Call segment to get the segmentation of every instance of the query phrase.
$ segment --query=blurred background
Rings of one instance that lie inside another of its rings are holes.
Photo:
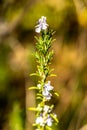
[[[55,107],[54,111],[57,113],[59,120],[59,125],[53,130],[87,130],[87,0],[0,0],[0,130],[33,130],[32,125],[34,121],[35,115],[33,112],[28,111],[28,106],[35,106],[35,92],[28,90],[29,86],[36,85],[37,81],[36,77],[31,77],[29,76],[31,73],[36,71],[36,64],[34,56],[32,55],[35,51],[35,40],[34,36],[36,35],[35,30],[36,21],[42,16],[47,16],[47,23],[49,24],[50,28],[56,31],[54,38],[57,40],[53,43],[52,48],[55,53],[52,61],[51,68],[54,68],[54,72],[58,76],[50,78],[51,82],[55,89],[60,95],[58,99],[53,100]]]

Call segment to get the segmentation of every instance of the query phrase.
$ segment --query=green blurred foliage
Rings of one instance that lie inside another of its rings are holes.
[[[9,129],[12,130],[23,130],[23,126],[21,116],[21,110],[19,106],[19,103],[14,103],[12,112],[10,112],[9,125]]]
[[[35,30],[36,20],[43,15],[47,17],[47,22],[49,25],[49,27],[56,31],[55,36],[56,40],[53,45],[53,47],[55,54],[51,65],[54,69],[54,71],[58,76],[54,78],[51,78],[53,85],[60,95],[59,99],[53,99],[55,106],[55,113],[57,113],[59,118],[59,124],[58,128],[53,128],[56,130],[78,130],[87,123],[87,4],[86,0],[43,0],[45,1],[39,0],[0,0],[0,130],[6,130],[15,128],[17,123],[18,125],[16,129],[20,130],[27,129],[32,130],[32,123],[34,120],[34,115],[27,110],[28,106],[35,105],[35,101],[34,99],[35,95],[34,92],[29,92],[28,87],[36,84],[37,80],[35,77],[33,78],[29,76],[30,73],[35,72],[36,68],[35,58],[31,54],[35,52],[35,42],[36,42],[34,38],[35,34]]]

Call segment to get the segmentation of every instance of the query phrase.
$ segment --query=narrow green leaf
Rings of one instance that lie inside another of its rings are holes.
[[[58,76],[55,74],[50,74],[51,77],[56,76],[54,77]]]
[[[58,96],[60,95],[56,92],[53,93],[57,96]]]
[[[58,124],[59,121],[55,115],[54,114],[50,114],[50,115]]]
[[[50,73],[55,70],[53,68],[52,70],[51,68]]]
[[[37,108],[31,107],[29,107],[28,110],[35,111],[37,111]]]
[[[52,128],[48,126],[46,126],[46,129],[48,130],[52,130]]]
[[[38,89],[36,86],[33,86],[28,88],[29,90]]]
[[[35,36],[34,37],[39,43],[39,38]]]
[[[37,97],[38,96],[42,97],[42,94],[37,93]]]
[[[36,73],[32,73],[32,74],[29,75],[31,76],[40,76]]]
[[[42,100],[42,98],[40,97],[36,97],[36,99],[38,99]]]
[[[55,38],[54,40],[53,38],[52,43],[57,40]]]
[[[37,124],[33,123],[33,126],[37,126]]]

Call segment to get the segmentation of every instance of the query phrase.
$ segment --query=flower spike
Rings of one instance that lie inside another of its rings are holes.
[[[54,92],[54,88],[51,84],[51,81],[48,81],[47,78],[49,76],[51,76],[51,71],[49,66],[51,62],[51,60],[53,56],[53,50],[50,50],[53,40],[52,38],[53,32],[52,30],[46,28],[49,26],[46,22],[46,17],[42,16],[38,21],[38,25],[36,27],[35,25],[35,30],[37,33],[41,33],[42,34],[38,37],[40,38],[36,37],[37,42],[36,44],[36,48],[37,50],[35,54],[37,65],[37,69],[36,73],[32,74],[39,77],[38,83],[37,83],[36,87],[32,87],[35,88],[36,92],[36,99],[37,103],[36,108],[33,109],[36,110],[36,118],[34,126],[36,127],[36,130],[52,130],[53,123],[54,124],[58,124],[58,122],[57,115],[53,113],[54,104],[51,103],[51,100],[53,96],[53,94],[56,95],[56,92]]]
[[[35,32],[40,33],[42,29],[43,30],[46,30],[48,26],[48,24],[46,22],[46,17],[42,16],[38,21],[38,25],[35,26]]]

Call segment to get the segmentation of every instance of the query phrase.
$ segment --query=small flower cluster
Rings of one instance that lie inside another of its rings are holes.
[[[44,125],[51,126],[52,126],[52,121],[53,123],[52,117],[50,115],[51,111],[52,111],[50,107],[48,105],[44,105],[44,107],[41,112],[40,114],[36,119],[36,124],[39,124],[41,126],[46,126]]]
[[[38,33],[42,32],[41,33],[41,36],[38,38],[36,37],[37,42],[36,45],[37,50],[35,55],[37,60],[37,69],[36,73],[35,73],[31,75],[35,75],[39,77],[41,79],[38,82],[37,86],[29,88],[31,89],[35,89],[37,90],[36,92],[37,106],[36,108],[32,108],[30,109],[36,111],[36,117],[35,124],[34,124],[36,128],[36,130],[50,130],[48,129],[52,130],[53,123],[54,124],[58,124],[58,122],[57,115],[52,112],[53,110],[54,104],[51,104],[51,100],[53,96],[53,94],[58,96],[58,94],[54,91],[54,87],[52,85],[51,87],[51,82],[49,81],[47,81],[47,77],[50,76],[51,76],[51,71],[53,71],[49,69],[49,65],[51,61],[53,55],[53,51],[49,51],[49,50],[51,46],[52,40],[53,42],[52,37],[52,31],[48,29],[47,30],[48,24],[46,22],[46,17],[43,16],[39,19],[37,27],[36,25],[35,27],[35,31]]]
[[[36,119],[36,123],[35,121],[36,125],[38,125],[42,127],[46,126],[51,127],[55,119],[56,122],[58,122],[57,117],[57,115],[53,113],[52,114],[53,106],[54,105],[48,106],[50,105],[46,105],[40,106],[42,105],[42,101],[41,104],[38,105],[37,109],[39,112],[37,113],[39,113]],[[46,83],[45,84],[43,88],[42,94],[44,102],[52,100],[51,99],[52,95],[51,90],[52,92],[54,87],[50,85],[50,81],[49,81]],[[38,87],[39,90],[41,86],[40,84],[37,85]]]
[[[43,91],[42,94],[46,100],[50,100],[52,95],[50,92],[52,89],[53,91],[53,86],[50,85],[50,81],[48,81],[48,83],[44,85]]]
[[[40,33],[42,29],[43,30],[46,30],[48,26],[48,24],[46,22],[46,17],[43,16],[38,20],[38,25],[34,27],[36,27],[35,31],[38,33]]]

